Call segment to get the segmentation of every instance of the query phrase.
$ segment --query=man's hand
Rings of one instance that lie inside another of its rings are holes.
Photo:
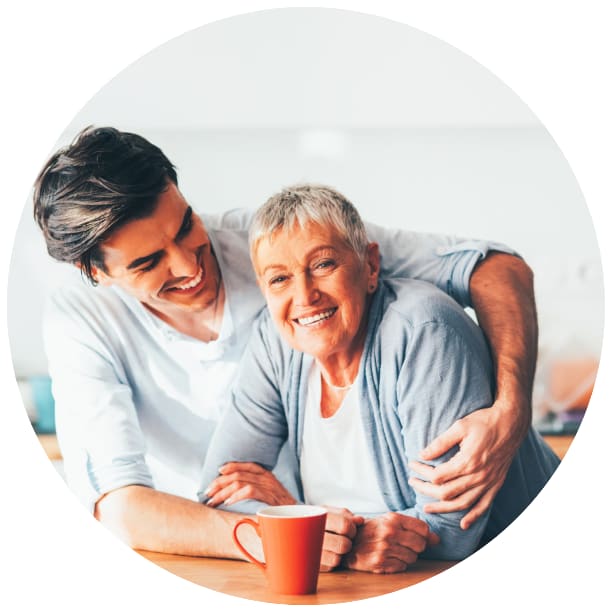
[[[246,499],[254,499],[270,505],[289,505],[298,503],[270,471],[255,463],[243,462],[232,462],[226,464],[219,469],[220,474],[205,491],[205,495],[209,498],[206,504],[211,507],[215,507],[223,503],[230,505]]]
[[[467,529],[486,512],[503,483],[515,453],[524,435],[524,424],[520,423],[516,413],[505,409],[498,400],[492,407],[476,411],[454,423],[448,430],[433,441],[420,453],[423,460],[430,461],[450,450],[454,445],[459,445],[459,450],[451,459],[434,467],[418,462],[411,462],[409,467],[425,479],[411,478],[409,483],[417,492],[441,500],[424,506],[424,511],[430,513],[443,513],[472,509],[462,518],[461,527]]]
[[[376,573],[398,573],[406,570],[408,566],[416,561],[419,554],[425,550],[428,545],[434,545],[439,543],[439,538],[435,533],[431,532],[428,525],[422,520],[397,513],[390,512],[375,518],[366,519],[363,525],[359,527],[351,550],[345,557],[343,564],[351,569]]]
[[[357,533],[358,527],[364,524],[364,518],[353,514],[349,510],[332,507],[326,507],[327,512],[326,524],[321,563],[320,567],[321,571],[330,571],[339,566],[343,558],[352,548],[354,539]]]
[[[410,482],[418,492],[442,500],[424,507],[426,512],[437,513],[472,509],[462,518],[461,527],[466,529],[487,510],[502,485],[513,457],[528,430],[531,420],[531,398],[538,343],[538,331],[532,270],[520,257],[493,251],[476,266],[470,280],[471,301],[479,324],[486,336],[491,350],[495,374],[496,399],[491,408],[477,411],[459,421],[422,451],[421,458],[425,461],[431,461],[458,444],[461,449],[454,457],[435,468],[419,463],[412,463],[410,468],[433,484],[414,479]]]

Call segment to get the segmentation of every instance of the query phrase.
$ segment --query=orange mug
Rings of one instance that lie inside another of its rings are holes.
[[[233,531],[233,538],[237,546],[246,557],[264,571],[271,591],[281,594],[310,594],[316,592],[321,559],[327,511],[324,507],[307,505],[268,506],[257,513],[257,521],[247,518],[237,521]],[[237,533],[239,527],[244,524],[252,525],[262,541],[265,562],[261,562],[250,554],[240,542]]]

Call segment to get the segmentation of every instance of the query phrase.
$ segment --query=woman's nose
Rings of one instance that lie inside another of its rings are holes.
[[[320,293],[315,283],[309,275],[304,274],[297,277],[294,287],[295,287],[294,301],[299,306],[306,306],[317,302],[320,297]]]

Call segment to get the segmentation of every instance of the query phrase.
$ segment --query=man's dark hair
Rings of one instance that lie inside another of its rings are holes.
[[[90,127],[81,131],[71,144],[59,150],[49,159],[35,181],[33,199],[35,220],[43,231],[49,254],[56,260],[80,265],[82,273],[94,284],[93,265],[106,272],[100,245],[115,231],[129,221],[151,215],[160,196],[166,189],[169,181],[177,185],[177,176],[174,166],[159,148],[140,136],[108,127]]]

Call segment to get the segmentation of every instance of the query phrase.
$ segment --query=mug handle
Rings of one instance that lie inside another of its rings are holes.
[[[234,527],[233,532],[233,538],[235,543],[243,554],[252,562],[258,566],[261,570],[265,571],[266,567],[265,563],[263,563],[250,554],[243,546],[239,540],[237,533],[238,527],[244,524],[248,524],[252,526],[255,530],[258,536],[261,538],[261,532],[260,534],[259,524],[255,521],[249,518],[245,518],[238,521]]]

